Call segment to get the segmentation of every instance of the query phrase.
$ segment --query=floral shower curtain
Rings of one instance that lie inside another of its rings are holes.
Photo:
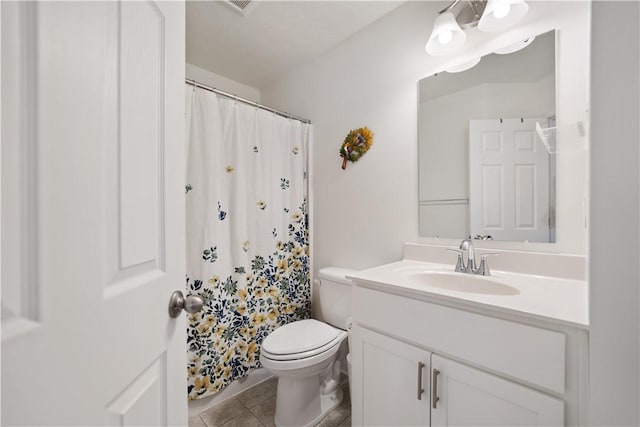
[[[223,97],[202,89],[187,86],[187,137],[188,141],[186,194],[187,242],[187,293],[200,295],[205,300],[204,309],[188,318],[188,394],[190,399],[204,397],[220,390],[237,378],[245,376],[254,368],[259,367],[260,344],[272,330],[289,322],[310,317],[310,288],[306,190],[306,168],[311,126]]]

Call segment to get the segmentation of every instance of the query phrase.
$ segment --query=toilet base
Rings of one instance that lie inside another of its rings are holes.
[[[343,399],[343,391],[339,386],[334,392],[324,395],[320,394],[320,387],[318,375],[302,380],[298,378],[294,380],[280,377],[277,392],[276,412],[274,417],[275,427],[310,427],[318,423],[332,410],[339,406]]]

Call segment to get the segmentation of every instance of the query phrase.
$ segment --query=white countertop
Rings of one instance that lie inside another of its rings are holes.
[[[445,302],[449,304],[467,306],[472,305],[498,312],[518,315],[518,314],[584,329],[588,328],[588,289],[586,281],[491,270],[491,277],[473,276],[473,279],[493,281],[515,291],[505,294],[478,293],[447,289],[428,285],[429,279],[411,280],[417,274],[431,272],[467,276],[467,273],[454,273],[454,266],[442,264],[408,260],[403,260],[357,272],[347,277],[352,279],[359,285],[370,286],[396,294],[408,296],[417,296],[437,302]]]

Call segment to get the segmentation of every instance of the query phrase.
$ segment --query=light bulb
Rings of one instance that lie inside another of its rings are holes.
[[[494,32],[503,30],[511,27],[518,22],[527,14],[529,7],[524,0],[488,0],[485,10],[478,23],[478,29],[481,31]]]
[[[438,39],[439,43],[444,45],[450,43],[453,37],[453,32],[449,30],[445,30],[447,31],[443,31],[439,34],[438,35]]]
[[[493,14],[496,19],[501,19],[508,15],[511,9],[511,5],[507,2],[502,2],[494,9]]]
[[[457,22],[455,17],[452,12],[448,11],[439,15],[436,20],[428,41],[425,46],[426,52],[431,55],[440,56],[450,54],[462,46],[466,39],[466,35]]]

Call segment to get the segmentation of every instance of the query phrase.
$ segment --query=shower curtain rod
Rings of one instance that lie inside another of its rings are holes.
[[[282,117],[296,120],[306,124],[311,124],[311,120],[306,119],[302,118],[283,112],[274,109],[263,105],[221,90],[199,83],[194,80],[190,79],[185,79],[186,83],[195,87],[198,87],[205,90],[210,91],[215,93],[258,108],[271,112]]]

